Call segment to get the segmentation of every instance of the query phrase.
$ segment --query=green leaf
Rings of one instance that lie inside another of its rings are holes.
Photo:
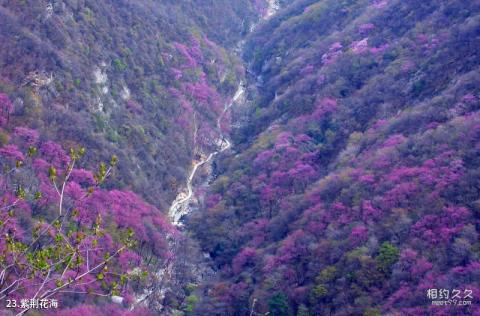
[[[31,157],[32,157],[37,154],[38,151],[36,147],[30,146],[28,149],[28,156]]]
[[[58,229],[61,227],[61,222],[59,220],[55,220],[57,221],[54,221],[53,226]]]
[[[26,195],[26,192],[24,188],[20,186],[17,189],[16,194],[17,198],[21,199],[21,200],[25,199]]]
[[[116,155],[112,155],[110,162],[110,166],[114,167],[118,162],[118,157]]]
[[[121,276],[120,274],[120,284],[122,285],[126,284],[127,280],[128,280],[127,276],[126,276],[122,274]]]
[[[42,198],[42,193],[40,191],[36,191],[38,192],[35,192],[34,197],[35,200],[38,200]]]
[[[51,166],[49,169],[49,179],[53,182],[54,182],[57,176],[57,171],[55,167]]]

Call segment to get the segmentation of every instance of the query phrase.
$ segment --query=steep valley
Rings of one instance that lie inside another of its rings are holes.
[[[480,1],[348,0],[54,0],[0,0],[0,206],[0,315],[94,316],[111,315],[156,315],[281,316],[480,315]],[[42,308],[56,299],[59,307]]]

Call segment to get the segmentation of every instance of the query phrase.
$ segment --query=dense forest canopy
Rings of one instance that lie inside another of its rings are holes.
[[[208,250],[220,272],[220,278],[207,286],[210,294],[201,302],[199,314],[222,315],[248,315],[253,308],[254,313],[279,315],[478,315],[479,306],[434,306],[427,289],[466,290],[479,291],[479,182],[480,98],[479,91],[480,3],[475,1],[304,1],[293,1],[249,35],[244,54],[255,90],[249,109],[237,114],[244,124],[233,131],[238,154],[224,157],[219,163],[219,174],[207,195],[204,210],[193,214],[189,223],[203,248]]]

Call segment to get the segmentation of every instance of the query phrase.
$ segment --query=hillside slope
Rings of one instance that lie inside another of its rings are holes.
[[[234,93],[238,79],[242,73],[237,61],[221,46],[232,47],[258,16],[249,1],[196,1],[125,1],[0,1],[0,40],[2,47],[0,58],[0,91],[6,92],[16,105],[12,115],[13,125],[28,125],[65,144],[79,144],[89,148],[88,161],[100,161],[114,152],[120,160],[117,184],[142,192],[146,199],[165,210],[184,180],[193,155],[198,153],[191,148],[207,146],[215,127],[215,120],[226,97]],[[197,139],[193,139],[195,128],[199,131]]]
[[[218,140],[229,122],[223,106],[231,99],[244,75],[243,65],[233,52],[240,40],[259,17],[259,1],[183,1],[126,0],[0,1],[0,163],[2,171],[0,175],[0,287],[0,315],[38,314],[21,306],[21,300],[55,298],[59,303],[59,310],[37,311],[43,315],[147,315],[179,313],[189,309],[187,298],[193,283],[202,277],[195,267],[204,257],[189,237],[176,229],[165,216],[175,195],[185,189],[192,162],[202,155],[218,150]]]
[[[333,1],[296,0],[266,22],[258,26],[247,42],[245,58],[251,69],[250,95],[252,107],[239,118],[248,124],[234,131],[236,155],[224,156],[217,169],[218,176],[213,183],[203,210],[190,217],[190,226],[222,272],[219,280],[208,285],[197,315],[247,315],[251,313],[275,315],[478,315],[480,248],[479,237],[480,221],[480,73],[480,5],[479,1],[405,1],[387,0]],[[435,306],[427,295],[428,289],[472,290],[475,294],[469,306]]]

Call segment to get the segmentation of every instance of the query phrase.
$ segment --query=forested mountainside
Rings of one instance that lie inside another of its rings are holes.
[[[0,41],[2,45],[0,57],[0,90],[8,94],[15,106],[11,116],[11,125],[27,125],[40,131],[50,139],[61,140],[62,144],[80,144],[88,148],[86,160],[98,162],[115,153],[121,162],[115,175],[116,186],[132,188],[149,201],[162,208],[168,208],[168,204],[183,182],[196,146],[207,146],[214,129],[215,119],[223,105],[224,100],[234,92],[242,71],[237,60],[223,48],[233,47],[258,17],[257,9],[248,1],[142,1],[0,1]],[[198,115],[193,126],[192,114]],[[198,132],[194,141],[194,129]]]
[[[210,188],[203,209],[193,214],[188,221],[204,249],[210,253],[219,271],[218,280],[205,285],[204,294],[196,308],[199,315],[480,315],[480,241],[480,75],[480,2],[451,0],[425,1],[395,0],[293,0],[266,22],[260,24],[248,38],[244,55],[250,74],[249,107],[236,112],[236,119],[245,123],[234,131],[236,154],[223,156],[217,165],[217,176]],[[475,292],[470,306],[434,306],[429,288]]]
[[[198,250],[166,218],[170,203],[183,188],[193,160],[217,148],[220,131],[216,123],[244,75],[243,63],[233,53],[238,43],[263,14],[264,3],[260,1],[169,1],[138,0],[106,1],[73,0],[61,1],[0,1],[0,160],[2,171],[0,178],[0,315],[155,315],[190,309],[185,299],[192,282],[198,279],[188,267]],[[51,299],[59,300],[57,309],[43,307]],[[37,301],[41,305],[25,305],[26,300]]]
[[[57,0],[0,0],[0,306],[0,315],[124,315],[267,315],[274,316],[337,315],[480,315],[480,55],[480,1],[444,0]],[[436,305],[437,299],[451,299],[458,290],[462,304]]]

